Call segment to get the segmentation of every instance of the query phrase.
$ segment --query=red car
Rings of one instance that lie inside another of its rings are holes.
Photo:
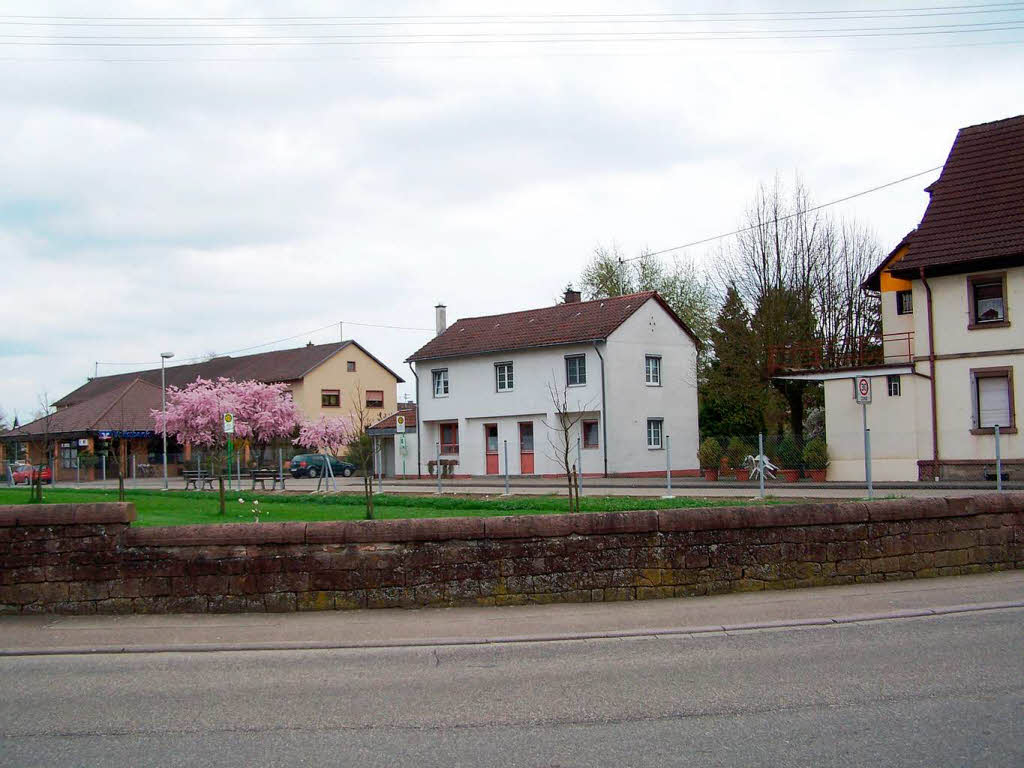
[[[52,482],[52,474],[51,469],[47,466],[20,465],[12,469],[13,480],[15,484],[32,484],[38,479],[43,483],[48,484]]]

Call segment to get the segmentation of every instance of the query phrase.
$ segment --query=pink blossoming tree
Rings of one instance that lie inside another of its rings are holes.
[[[348,441],[352,428],[352,422],[346,417],[330,417],[322,416],[315,421],[309,420],[305,421],[300,424],[298,437],[293,440],[294,444],[325,454],[329,457],[339,455]],[[325,466],[325,471],[318,480],[317,489],[318,491],[330,470],[329,466]],[[329,463],[329,458],[325,460],[325,465]],[[335,491],[337,486],[335,482]]]
[[[226,445],[226,436],[223,430],[223,415],[232,412],[235,422],[235,438],[261,448],[275,441],[290,438],[298,422],[298,412],[286,383],[268,384],[256,381],[234,381],[224,378],[213,381],[200,378],[183,388],[169,387],[167,397],[167,432],[183,444],[189,443],[203,449],[216,449]],[[156,432],[162,434],[164,417],[160,410],[151,410]]]

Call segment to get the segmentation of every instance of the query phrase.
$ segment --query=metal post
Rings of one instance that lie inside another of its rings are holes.
[[[670,498],[673,496],[672,491],[671,460],[670,435],[665,434],[666,452],[666,481],[667,483],[666,498]]]
[[[375,438],[374,440],[375,444],[375,460],[377,465],[378,483],[378,493],[383,493],[382,481],[383,473],[383,460],[382,443]]]
[[[765,498],[765,470],[763,433],[759,433],[758,441],[759,491],[761,499]]]
[[[79,460],[76,455],[75,461],[76,481],[76,486],[80,484],[80,464]]]
[[[994,426],[995,447],[996,469],[996,488],[997,492],[1002,492],[1002,480],[1000,442],[1000,428],[998,424]]]
[[[131,459],[131,468],[133,484],[135,484],[137,480],[136,465],[136,457],[133,452]]]
[[[106,480],[106,455],[104,452],[101,456],[101,463],[102,473],[101,477],[103,482],[107,481]]]
[[[282,489],[284,489],[283,468],[283,452],[281,448],[278,448],[279,474],[278,479],[281,485]]]
[[[578,467],[577,478],[577,498],[581,497],[583,494],[583,471],[581,447],[581,438],[577,436],[577,463]]]
[[[504,495],[509,495],[509,478],[508,455],[508,449],[507,440],[503,440],[504,454],[504,465],[505,469],[504,476],[505,474],[504,483]]]
[[[865,474],[869,499],[873,498],[873,491],[871,471],[870,432],[870,430],[867,425],[867,404],[862,402],[863,424],[864,433],[865,467]]]
[[[435,467],[437,474],[437,493],[442,494],[442,484],[441,477],[442,475],[440,459],[439,441],[435,443],[436,451]]]

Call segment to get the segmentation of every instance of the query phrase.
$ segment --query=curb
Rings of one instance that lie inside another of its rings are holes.
[[[1024,600],[962,604],[935,608],[905,609],[847,616],[776,620],[772,621],[668,628],[485,637],[445,637],[415,641],[373,642],[291,641],[257,643],[203,643],[164,645],[86,646],[59,648],[18,648],[0,649],[0,658],[13,657],[76,655],[237,652],[244,651],[345,650],[362,650],[536,643],[671,636],[690,636],[818,626],[837,626],[878,621],[940,616],[977,612],[1024,608]]]

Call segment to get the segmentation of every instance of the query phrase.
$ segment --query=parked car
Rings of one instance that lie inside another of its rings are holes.
[[[47,484],[52,483],[52,473],[50,468],[44,465],[34,466],[25,464],[16,466],[12,468],[12,473],[14,484],[33,484],[38,479],[43,483]]]
[[[290,473],[295,478],[305,477],[316,478],[326,473],[326,461],[328,457],[322,454],[302,454],[294,457],[290,463]],[[336,476],[349,477],[357,470],[355,465],[331,456],[330,461],[331,472]]]

